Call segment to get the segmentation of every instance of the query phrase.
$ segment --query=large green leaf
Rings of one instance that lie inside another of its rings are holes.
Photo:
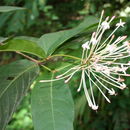
[[[1,43],[9,39],[8,37],[4,38],[5,37],[0,37],[0,44],[3,44]]]
[[[0,12],[7,12],[19,10],[24,10],[25,8],[18,7],[12,6],[0,6]]]
[[[39,67],[35,64],[29,61],[25,60],[21,60],[16,62],[3,66],[0,67],[0,130],[4,130],[7,124],[11,118],[13,113],[23,97],[26,93],[29,87],[36,77],[38,75],[39,71]]]
[[[36,43],[28,40],[20,39],[15,39],[11,40],[7,42],[3,45],[0,46],[0,51],[17,51],[29,53],[39,57],[40,58],[44,58],[45,55],[43,49],[39,47],[40,46]]]
[[[48,83],[39,83],[37,80],[37,84],[36,82],[35,87],[32,94],[32,111],[34,126],[35,130],[73,130],[74,111],[74,106],[72,98],[68,85],[63,82],[64,81],[59,81]],[[47,77],[47,75],[43,74],[45,75],[41,76],[41,79],[43,79]]]
[[[35,37],[25,36],[18,36],[13,39],[16,39],[27,40],[37,43],[37,42],[39,38]]]
[[[92,25],[96,23],[97,21],[98,20],[94,17],[93,17],[90,16],[86,18],[80,25],[73,29],[62,31],[57,32],[53,33],[46,34],[41,37],[38,42],[38,43],[45,52],[46,55],[50,55],[54,52],[56,48],[66,41],[79,33],[88,28]]]

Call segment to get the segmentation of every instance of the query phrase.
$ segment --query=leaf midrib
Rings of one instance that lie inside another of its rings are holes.
[[[50,103],[51,107],[51,110],[53,123],[53,130],[55,130],[55,122],[54,113],[53,100],[53,89],[52,91],[53,85],[53,80],[50,85],[50,92],[51,104]],[[53,74],[52,77],[53,79]]]
[[[13,82],[15,82],[16,78],[17,79],[23,74],[30,69],[31,69],[36,66],[36,64],[26,69],[24,70],[26,71],[23,71],[19,74],[9,83],[0,96],[0,100],[1,98],[5,92],[6,92]]]

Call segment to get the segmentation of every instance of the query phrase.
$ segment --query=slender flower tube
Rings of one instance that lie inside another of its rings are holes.
[[[97,110],[98,108],[98,104],[96,104],[96,101],[94,95],[94,89],[97,88],[97,89],[102,95],[106,100],[106,101],[110,103],[110,99],[108,98],[108,94],[111,95],[116,95],[115,88],[118,88],[122,90],[126,88],[126,84],[124,82],[123,76],[130,76],[130,74],[126,72],[130,67],[130,60],[127,64],[125,61],[127,60],[121,60],[128,58],[130,55],[130,42],[124,40],[128,37],[126,36],[120,36],[116,39],[114,34],[119,28],[124,27],[125,23],[120,19],[119,23],[116,24],[116,27],[104,41],[104,36],[103,36],[106,31],[110,29],[110,25],[113,20],[114,20],[115,16],[111,17],[112,18],[107,17],[103,22],[103,19],[104,11],[102,11],[101,16],[96,32],[93,32],[91,37],[90,40],[85,42],[82,46],[83,49],[81,59],[81,63],[69,69],[62,74],[57,76],[56,79],[50,80],[42,80],[39,82],[47,82],[56,81],[61,79],[65,79],[65,83],[68,83],[71,79],[77,72],[81,72],[81,77],[79,85],[77,92],[80,92],[83,88],[88,104],[88,106],[92,108],[93,110]]]

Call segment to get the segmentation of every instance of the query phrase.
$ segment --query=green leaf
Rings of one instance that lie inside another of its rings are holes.
[[[7,12],[19,10],[25,10],[25,8],[18,7],[10,6],[0,6],[0,12]]]
[[[50,83],[39,83],[39,81],[35,84],[35,88],[33,89],[32,96],[32,113],[34,125],[35,130],[73,130],[74,111],[74,106],[71,94],[69,88],[67,84],[64,84],[63,79],[62,81],[58,81]],[[44,75],[41,76],[40,79],[44,79],[48,76],[44,74]],[[49,80],[51,78],[50,76]]]
[[[15,40],[11,40],[7,42],[3,45],[0,46],[0,51],[17,51],[29,53],[39,57],[40,58],[44,58],[45,56],[43,49],[39,47],[40,46],[36,43],[28,40],[18,39],[13,39]]]
[[[75,102],[75,115],[76,119],[78,116],[82,116],[84,114],[84,110],[86,110],[86,104],[87,104],[86,100],[87,102],[86,97],[84,94],[79,96],[78,97]],[[89,117],[88,116],[88,118],[89,118]]]
[[[4,42],[9,39],[8,37],[4,38],[6,37],[0,37],[0,43],[1,45],[3,41]]]
[[[39,72],[39,67],[35,64],[29,61],[25,60],[21,60],[10,64],[3,66],[0,67],[0,130],[4,130],[7,124],[11,118],[14,112],[21,101],[23,97],[26,93],[31,84],[34,80],[38,74]]]
[[[79,33],[80,33],[84,30],[88,28],[92,25],[96,23],[97,23],[97,19],[94,17],[93,17],[90,16],[86,18],[80,25],[73,29],[62,31],[57,32],[53,33],[46,34],[41,37],[38,42],[38,43],[45,52],[45,53],[47,56],[52,54],[55,50],[56,48],[69,39],[73,37]]]
[[[16,39],[27,40],[37,43],[38,39],[37,37],[33,37],[25,36],[18,36],[13,39]]]

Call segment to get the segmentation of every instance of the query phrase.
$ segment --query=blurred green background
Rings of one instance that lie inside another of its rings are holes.
[[[28,36],[40,37],[42,35],[46,33],[53,32],[66,29],[69,29],[78,25],[83,19],[89,15],[96,16],[98,19],[103,8],[105,11],[105,15],[108,16],[117,15],[115,16],[122,17],[126,21],[126,25],[123,29],[118,32],[119,35],[128,35],[130,38],[130,4],[129,0],[0,0],[0,6],[15,6],[24,7],[27,9],[23,11],[19,11],[4,13],[0,13],[0,37]],[[130,93],[129,88],[125,90],[118,92],[118,96],[110,98],[112,102],[111,104],[106,103],[106,101],[99,95],[97,95],[98,100],[101,107],[97,112],[93,111],[88,108],[84,94],[78,94],[76,91],[78,80],[77,76],[70,84],[70,87],[72,83],[75,88],[71,88],[72,92],[75,102],[75,120],[74,124],[75,130],[96,130],[94,129],[101,130],[130,130]],[[30,92],[24,99],[14,115],[7,128],[7,130],[33,130],[33,126],[31,117],[30,104]],[[14,53],[0,53],[0,65],[8,63],[17,59],[23,58]],[[128,87],[130,86],[130,79],[126,78],[126,83]]]

